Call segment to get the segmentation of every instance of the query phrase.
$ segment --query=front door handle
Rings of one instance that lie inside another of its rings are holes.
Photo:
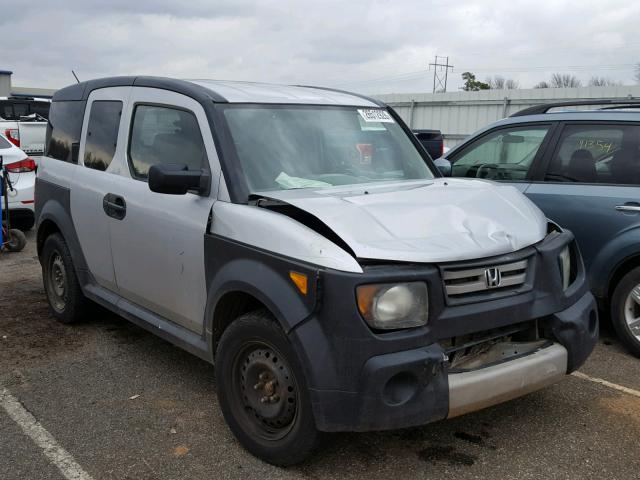
[[[120,220],[124,219],[126,215],[126,204],[125,199],[121,196],[111,193],[107,193],[103,199],[103,209],[107,215],[113,218]]]
[[[627,204],[615,206],[615,210],[619,211],[628,212],[640,213],[640,204],[636,203],[625,203]]]

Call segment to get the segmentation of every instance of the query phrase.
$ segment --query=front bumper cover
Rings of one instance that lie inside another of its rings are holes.
[[[322,277],[323,305],[332,308],[321,308],[305,322],[288,333],[305,366],[317,428],[324,431],[362,431],[391,429],[420,425],[481,408],[528,393],[555,381],[583,364],[597,342],[598,322],[596,303],[587,286],[581,260],[576,279],[567,291],[563,291],[557,268],[557,255],[574,237],[566,232],[547,239],[535,246],[535,273],[531,290],[475,304],[447,305],[437,267],[424,266],[372,267],[360,276],[353,274],[333,274]],[[462,374],[450,373],[444,350],[438,342],[449,337],[487,330],[534,319],[553,345],[535,353],[480,370]],[[384,333],[371,331],[360,317],[351,298],[346,298],[345,291],[353,291],[358,283],[373,283],[381,281],[426,281],[429,286],[430,318],[427,327]],[[488,380],[497,387],[493,393],[478,386]]]

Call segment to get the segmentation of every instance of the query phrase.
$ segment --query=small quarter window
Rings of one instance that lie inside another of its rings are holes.
[[[78,163],[78,148],[86,103],[85,101],[58,101],[51,104],[45,143],[45,155],[52,158],[73,163]]]
[[[135,108],[129,146],[129,157],[132,174],[137,179],[146,180],[150,166],[158,164],[174,164],[185,165],[190,169],[197,170],[203,168],[206,157],[202,136],[195,115],[191,112],[169,107],[146,105],[140,105]]]
[[[117,101],[96,101],[92,103],[86,137],[84,157],[84,165],[89,168],[103,171],[107,169],[111,162],[116,150],[117,139],[123,102]]]

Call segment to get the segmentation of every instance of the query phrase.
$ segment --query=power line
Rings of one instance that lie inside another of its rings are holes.
[[[630,71],[635,69],[638,64],[613,64],[611,65],[566,65],[544,66],[512,67],[477,67],[459,68],[458,71],[470,71],[474,73],[520,73],[533,72],[558,71],[622,71],[626,70]],[[393,81],[403,81],[412,80],[427,74],[425,70],[420,71],[409,72],[363,80],[336,83],[339,85],[359,85],[384,82]]]

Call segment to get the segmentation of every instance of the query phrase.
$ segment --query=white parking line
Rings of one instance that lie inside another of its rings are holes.
[[[93,480],[91,476],[82,469],[82,468],[66,450],[58,444],[53,436],[39,423],[33,415],[24,408],[20,402],[5,389],[0,390],[0,404],[14,422],[18,424],[26,435],[42,450],[44,454],[60,471],[65,478],[69,480]]]
[[[640,398],[640,391],[636,390],[613,383],[606,380],[595,377],[592,377],[578,371],[572,373],[573,376],[602,385],[615,390],[634,396]]]

